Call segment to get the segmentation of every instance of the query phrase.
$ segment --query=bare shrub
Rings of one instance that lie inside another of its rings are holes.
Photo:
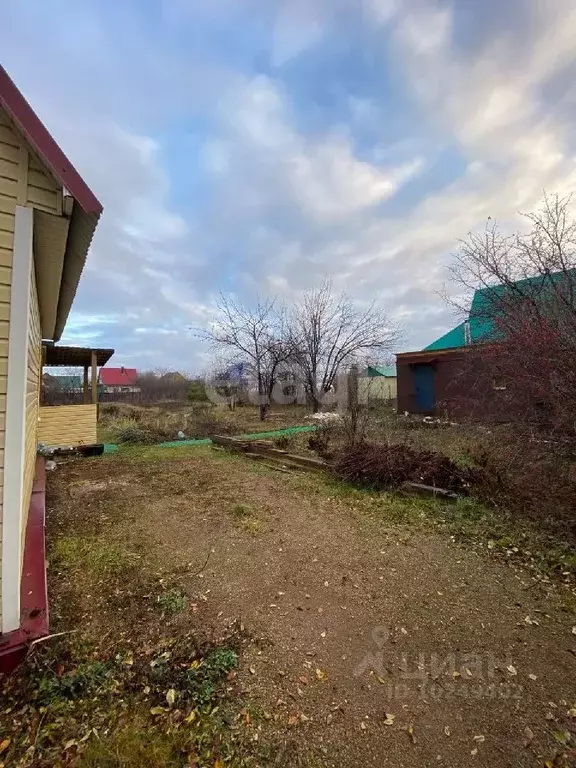
[[[476,478],[475,495],[484,502],[498,508],[505,509],[514,515],[529,520],[552,533],[561,535],[572,540],[576,539],[576,472],[570,444],[566,442],[545,440],[538,437],[527,439],[525,435],[499,433],[496,438],[479,441],[470,447],[468,453],[471,462],[483,470]]]
[[[337,457],[333,464],[332,472],[339,479],[373,489],[385,489],[398,487],[403,483],[409,481],[460,492],[467,490],[477,474],[475,470],[460,467],[446,456],[435,452],[417,449],[403,443],[393,444],[380,444],[363,442],[349,445]]]
[[[314,451],[321,457],[328,460],[334,457],[333,442],[339,437],[339,427],[334,424],[324,424],[315,430],[308,439],[308,446],[310,450]]]

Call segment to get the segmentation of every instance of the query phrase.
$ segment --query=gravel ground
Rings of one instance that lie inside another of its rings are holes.
[[[244,658],[238,679],[248,702],[262,717],[261,737],[278,741],[277,765],[317,765],[353,768],[363,765],[403,767],[460,766],[565,766],[576,764],[562,742],[574,737],[576,649],[575,616],[561,609],[555,586],[535,586],[530,573],[454,543],[450,536],[423,524],[398,524],[395,506],[414,502],[387,500],[369,511],[307,478],[265,470],[247,461],[203,450],[162,461],[139,461],[122,458],[71,464],[59,470],[58,483],[67,483],[73,505],[92,506],[106,519],[107,535],[129,545],[143,542],[160,561],[174,568],[209,561],[201,573],[190,576],[186,591],[193,596],[194,619],[218,631],[238,618],[254,639]],[[121,498],[121,513],[99,512],[108,498],[110,507]]]

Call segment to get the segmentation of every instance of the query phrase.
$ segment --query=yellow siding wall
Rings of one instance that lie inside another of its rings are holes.
[[[38,427],[38,441],[48,446],[69,446],[93,444],[97,442],[97,404],[87,404],[85,405],[57,406],[45,406],[40,408],[40,419]]]
[[[33,207],[58,215],[62,215],[62,189],[28,147],[4,111],[0,107],[0,557],[3,511],[2,512],[8,348],[13,243],[16,205]],[[32,485],[35,464],[37,416],[40,374],[41,367],[40,324],[35,281],[30,287],[33,297],[29,331],[30,344],[27,381],[26,442],[24,502],[26,518]],[[34,268],[31,275],[34,281]]]
[[[382,400],[387,400],[396,399],[397,395],[397,381],[395,377],[389,377],[380,376],[376,377],[359,377],[359,396],[363,401]]]
[[[28,356],[26,390],[25,443],[25,453],[22,526],[21,537],[24,538],[35,471],[37,444],[37,436],[39,409],[39,396],[41,376],[41,341],[40,320],[35,273],[32,269],[30,285],[30,309],[28,335]],[[24,548],[22,540],[22,553]]]
[[[19,140],[10,127],[4,113],[0,109],[0,319],[0,363],[4,378],[7,372],[10,294],[15,211],[18,195],[18,181],[21,157]],[[6,393],[4,386],[0,399],[0,546],[1,548],[4,462]],[[0,603],[0,620],[2,607]]]

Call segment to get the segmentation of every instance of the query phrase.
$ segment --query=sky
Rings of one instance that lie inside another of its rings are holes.
[[[519,212],[536,209],[544,191],[563,194],[576,189],[576,3],[566,0],[226,0],[21,0],[3,7],[0,46],[4,66],[105,207],[62,341],[117,349],[113,362],[143,369],[164,368],[200,373],[208,366],[210,353],[197,331],[212,322],[217,291],[229,292],[249,303],[257,296],[279,296],[288,302],[327,277],[362,304],[375,301],[405,328],[397,351],[423,348],[457,322],[439,295],[449,280],[447,268],[460,238],[484,226],[489,216],[506,228],[520,226]]]

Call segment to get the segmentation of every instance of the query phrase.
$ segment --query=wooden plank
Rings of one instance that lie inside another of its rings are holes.
[[[14,217],[16,205],[16,198],[5,194],[0,189],[0,213],[6,214]],[[14,222],[9,228],[12,232],[14,229]]]
[[[97,406],[92,404],[86,405],[60,406],[44,406],[39,409],[38,441],[50,446],[60,446],[90,444],[97,442]]]
[[[97,379],[98,375],[97,366],[97,359],[96,352],[92,351],[91,356],[91,402],[96,405],[98,398],[98,384]]]
[[[3,158],[0,153],[0,179],[7,179],[11,180],[18,181],[19,177],[19,162],[15,162],[9,159]],[[0,145],[1,146],[7,146],[5,145]]]
[[[17,200],[19,205],[26,205],[28,197],[27,188],[28,190],[28,162],[29,154],[27,144],[22,144],[20,151],[19,171]]]
[[[4,143],[14,147],[20,147],[21,142],[17,135],[9,126],[2,124],[0,127],[0,143]]]
[[[211,437],[212,442],[217,445],[228,446],[241,450],[248,446],[248,441],[244,441],[233,437],[216,435]]]
[[[12,248],[8,249],[0,247],[0,282],[7,284],[11,284],[12,270]]]
[[[0,160],[7,160],[12,162],[18,164],[20,159],[20,151],[19,147],[9,144],[0,142]]]
[[[27,196],[28,198],[28,203],[38,207],[41,209],[51,211],[56,211],[58,207],[57,198],[57,194],[55,191],[51,191],[37,187],[29,183]]]
[[[0,196],[4,195],[16,201],[18,197],[18,182],[11,179],[0,178]]]
[[[47,175],[43,170],[37,170],[30,167],[28,171],[28,182],[29,184],[38,188],[54,192],[58,189],[58,187],[52,178]]]
[[[13,231],[7,232],[9,231],[0,230],[0,248],[11,252],[13,248],[14,236]]]
[[[0,208],[0,230],[7,232],[14,233],[14,218],[15,218],[13,213],[9,213],[3,212]]]

